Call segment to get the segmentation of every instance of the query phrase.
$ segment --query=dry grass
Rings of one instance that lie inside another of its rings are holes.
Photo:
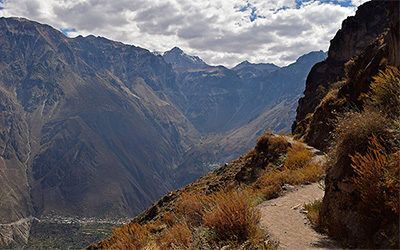
[[[143,249],[147,244],[149,239],[150,233],[147,227],[136,223],[131,223],[133,224],[128,224],[124,226],[120,227],[113,228],[112,233],[112,239],[102,242],[101,248],[108,249],[132,249],[136,250]]]
[[[255,196],[259,196],[263,199],[269,199],[277,197],[282,190],[282,186],[285,184],[295,185],[311,183],[319,180],[325,175],[325,168],[321,163],[313,162],[312,153],[302,144],[295,143],[288,151],[287,157],[283,164],[283,168],[279,169],[273,169],[265,171],[264,174],[259,177],[252,187],[252,191]]]
[[[157,241],[157,242],[161,249],[190,249],[193,241],[192,237],[192,233],[187,224],[185,223],[180,223],[174,225],[164,232]]]
[[[305,204],[304,207],[307,212],[307,217],[309,220],[314,229],[320,229],[321,223],[320,212],[322,205],[322,200],[315,200],[315,201],[308,204]]]
[[[352,166],[356,174],[356,175],[353,179],[356,189],[359,193],[365,209],[375,213],[384,213],[387,208],[398,214],[400,213],[400,203],[399,198],[400,182],[399,177],[400,169],[399,152],[390,157],[384,153],[385,150],[374,136],[371,141],[367,154],[362,154],[358,153],[352,157]]]
[[[371,86],[371,93],[367,96],[369,100],[368,104],[380,110],[384,110],[387,115],[392,119],[396,118],[400,116],[400,71],[395,67],[387,67],[384,71],[380,71],[378,75],[374,77],[374,80]]]
[[[234,191],[228,192],[219,192],[211,196],[211,201],[214,205],[204,214],[204,226],[213,230],[216,234],[219,241],[234,241],[240,243],[249,239],[252,240],[259,238],[260,234],[260,230],[258,226],[260,215],[258,210],[252,206],[249,197],[246,193]]]
[[[200,194],[193,194],[183,193],[177,203],[175,207],[175,213],[179,216],[189,225],[194,227],[199,226],[204,222],[202,218],[205,210],[208,206],[207,203],[207,196]]]
[[[276,156],[286,153],[288,148],[291,144],[287,142],[287,139],[283,136],[275,135],[267,133],[266,133],[258,139],[255,149],[256,153],[264,153]]]
[[[174,213],[170,211],[169,211],[165,213],[164,213],[162,217],[162,221],[168,226],[171,226],[175,224],[176,222],[176,218],[175,213]]]
[[[284,163],[285,168],[292,169],[297,169],[305,167],[311,160],[313,155],[311,151],[306,148],[304,144],[299,143],[295,143],[290,147],[289,147],[287,155],[287,158]]]
[[[374,136],[382,138],[389,138],[388,132],[388,128],[392,123],[378,111],[367,110],[361,113],[353,112],[348,113],[339,119],[338,125],[336,131],[336,139],[334,147],[331,153],[331,157],[337,166],[349,166],[351,163],[351,156],[357,153],[363,153],[367,150],[370,138]]]

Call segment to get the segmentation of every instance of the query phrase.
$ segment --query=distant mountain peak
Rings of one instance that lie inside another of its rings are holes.
[[[246,60],[233,67],[232,70],[234,71],[242,78],[251,78],[256,77],[265,72],[269,73],[276,70],[280,68],[276,65],[271,63],[252,63],[247,60]]]
[[[167,53],[169,52],[172,53],[177,53],[181,54],[185,52],[184,51],[178,47],[174,46],[176,47],[174,47],[169,51],[165,52]]]
[[[310,60],[314,60],[316,58],[320,58],[319,60],[321,61],[327,58],[327,53],[321,50],[318,51],[312,51],[299,57],[296,61],[296,63],[300,63],[305,62]]]
[[[183,50],[178,47],[175,47],[170,50],[165,52],[164,52],[163,56],[165,61],[170,64],[176,69],[198,69],[208,67],[208,65],[199,57],[186,54]]]

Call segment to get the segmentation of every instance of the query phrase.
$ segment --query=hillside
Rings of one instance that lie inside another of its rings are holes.
[[[111,237],[87,247],[91,249],[127,248],[132,249],[168,249],[172,248],[185,249],[218,249],[222,247],[233,249],[272,249],[276,247],[276,243],[259,225],[259,210],[253,206],[265,200],[277,197],[293,185],[306,184],[320,180],[324,174],[320,152],[293,140],[289,137],[264,134],[258,141],[254,149],[238,159],[212,172],[181,189],[172,192],[165,196],[143,213],[133,219],[130,223],[115,229]]]

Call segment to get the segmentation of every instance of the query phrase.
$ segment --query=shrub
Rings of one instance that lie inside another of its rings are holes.
[[[309,163],[303,168],[291,170],[288,172],[287,177],[286,183],[293,185],[306,184],[320,180],[324,176],[325,172],[325,168],[322,164],[318,163]]]
[[[205,210],[207,206],[207,198],[205,195],[197,194],[191,194],[183,193],[180,198],[175,207],[175,211],[177,215],[182,217],[186,222],[189,226],[198,226],[202,224],[202,218]]]
[[[284,163],[285,168],[292,169],[297,169],[305,167],[311,160],[313,155],[306,147],[304,144],[298,143],[293,143],[289,148],[288,150],[287,157]]]
[[[309,220],[312,226],[316,229],[320,229],[321,225],[320,211],[322,207],[322,200],[315,200],[315,201],[304,205],[304,207],[307,212],[307,217]]]
[[[371,86],[371,92],[368,96],[369,100],[369,104],[383,111],[391,118],[396,118],[400,116],[400,71],[395,67],[387,67],[384,71],[380,71],[374,78],[373,82]]]
[[[158,240],[158,244],[161,248],[162,249],[189,249],[192,244],[193,240],[192,237],[192,233],[187,224],[185,223],[179,223],[181,224],[176,224],[166,230],[163,234]]]
[[[174,224],[175,224],[176,220],[175,215],[173,212],[167,211],[169,212],[165,212],[162,217],[162,220],[166,225],[171,226]]]
[[[290,144],[284,136],[279,136],[268,133],[266,133],[258,139],[257,143],[255,147],[255,151],[258,153],[264,153],[269,154],[273,156],[278,156],[285,153],[290,145]]]
[[[103,242],[101,247],[107,249],[143,249],[147,245],[150,234],[146,226],[141,225],[136,223],[132,223],[124,226],[120,227],[113,228],[112,233],[112,237],[110,240]]]
[[[273,198],[278,197],[282,189],[282,185],[285,184],[295,185],[304,184],[321,180],[325,173],[325,167],[321,164],[317,163],[309,162],[304,167],[295,169],[284,168],[281,170],[276,169],[272,170],[265,171],[263,175],[257,180],[253,186],[253,193],[257,196],[261,196],[262,199],[269,199]]]
[[[370,138],[374,135],[381,138],[389,138],[388,131],[388,126],[390,126],[390,121],[377,111],[367,110],[361,113],[355,112],[349,112],[339,119],[336,131],[335,145],[331,153],[331,157],[336,166],[350,166],[351,162],[351,157],[356,153],[364,153],[367,149]]]
[[[392,210],[392,212],[399,213],[400,211],[399,207],[400,207],[399,195],[400,185],[399,177],[400,167],[399,154],[397,153],[390,157],[384,153],[385,149],[381,145],[375,137],[372,138],[367,154],[363,154],[357,153],[355,156],[351,157],[352,162],[352,166],[356,174],[353,179],[356,189],[359,193],[365,209],[377,213],[384,213],[386,209]]]
[[[204,226],[205,226],[213,230],[220,241],[225,241],[229,240],[237,242],[243,242],[249,239],[255,239],[259,237],[259,229],[258,225],[260,217],[259,211],[251,205],[248,194],[242,193],[235,191],[231,191],[229,192],[219,192],[211,196],[212,207],[205,212],[204,217]]]

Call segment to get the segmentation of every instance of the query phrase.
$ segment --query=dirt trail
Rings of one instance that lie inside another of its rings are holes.
[[[303,211],[303,205],[323,197],[324,192],[318,183],[297,187],[293,187],[295,190],[290,191],[281,197],[264,202],[258,206],[261,213],[261,226],[267,229],[273,239],[279,241],[279,249],[294,249],[298,250],[305,249],[336,249],[338,248],[336,244],[326,236],[320,234],[312,229]]]

